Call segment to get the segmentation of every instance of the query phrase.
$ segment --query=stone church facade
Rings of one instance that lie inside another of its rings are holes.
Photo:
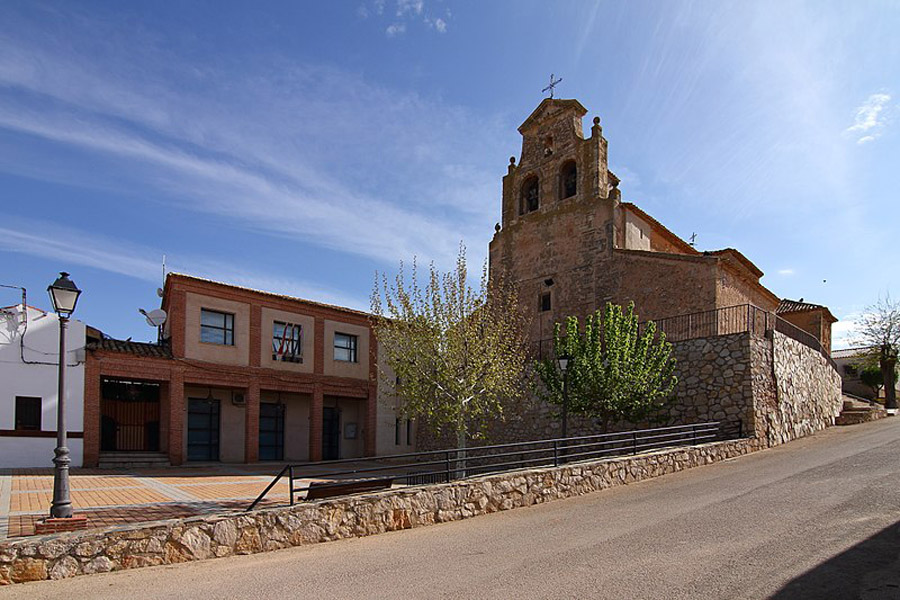
[[[588,111],[576,100],[545,99],[519,128],[523,139],[521,157],[517,165],[513,157],[503,180],[502,221],[490,244],[491,273],[506,272],[517,282],[530,312],[539,312],[532,325],[531,339],[540,342],[552,338],[553,324],[572,314],[583,318],[609,301],[620,304],[633,300],[642,319],[653,320],[729,306],[749,304],[774,312],[780,299],[758,282],[763,273],[736,249],[701,253],[632,203],[623,202],[618,179],[608,168],[608,146],[598,118],[594,118],[589,137],[583,136],[582,119]]]
[[[622,200],[618,179],[608,168],[608,145],[597,116],[586,138],[581,122],[588,111],[576,100],[548,98],[521,124],[522,148],[518,161],[512,157],[503,181],[502,218],[488,247],[491,277],[504,274],[517,283],[523,308],[532,316],[529,335],[536,358],[553,357],[552,341],[554,325],[572,314],[582,320],[609,301],[622,305],[632,300],[641,319],[655,321],[673,343],[679,378],[675,402],[662,424],[692,423],[715,420],[759,440],[761,447],[781,443],[832,425],[841,408],[840,379],[830,357],[831,315],[824,306],[783,301],[759,282],[764,273],[736,249],[698,251],[638,207]],[[559,422],[554,409],[532,397],[512,409],[488,431],[489,443],[559,437]],[[597,427],[587,419],[570,418],[569,435],[596,433]],[[421,439],[420,448],[443,446],[435,440]]]

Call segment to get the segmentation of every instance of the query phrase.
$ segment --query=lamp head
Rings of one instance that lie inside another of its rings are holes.
[[[69,277],[69,273],[61,272],[59,277],[47,288],[49,293],[54,311],[61,317],[68,318],[74,311],[81,291]]]

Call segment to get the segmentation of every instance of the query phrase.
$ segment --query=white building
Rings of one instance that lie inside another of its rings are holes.
[[[59,323],[57,314],[28,306],[17,305],[0,309],[0,468],[52,467],[56,440],[59,337]],[[72,319],[67,330],[66,421],[71,462],[71,467],[81,467],[83,462],[83,415],[85,340],[85,326],[82,322]]]

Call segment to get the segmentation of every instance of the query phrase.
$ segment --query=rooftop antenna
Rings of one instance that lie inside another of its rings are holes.
[[[691,234],[690,239],[689,245],[692,247],[696,247],[696,241],[697,235],[695,232]]]
[[[163,298],[164,294],[164,289],[166,277],[166,256],[164,253],[162,256],[162,283],[163,287],[158,287],[156,293],[159,298]]]
[[[563,78],[554,79],[554,74],[551,73],[549,85],[542,89],[542,93],[550,92],[550,99],[554,99],[554,90],[555,86],[561,82]]]

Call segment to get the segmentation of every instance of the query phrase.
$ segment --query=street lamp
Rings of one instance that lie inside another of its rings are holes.
[[[71,461],[67,444],[67,434],[65,422],[65,379],[66,357],[66,331],[69,318],[74,311],[79,296],[81,292],[66,272],[61,272],[59,278],[47,288],[53,307],[58,316],[59,326],[59,358],[58,381],[57,422],[57,445],[54,460],[54,480],[53,499],[50,511],[50,518],[71,518],[73,514],[69,490],[69,466]]]
[[[567,438],[568,402],[568,365],[571,359],[570,355],[564,353],[559,355],[557,359],[559,368],[563,375],[563,396],[562,419],[562,437]]]

